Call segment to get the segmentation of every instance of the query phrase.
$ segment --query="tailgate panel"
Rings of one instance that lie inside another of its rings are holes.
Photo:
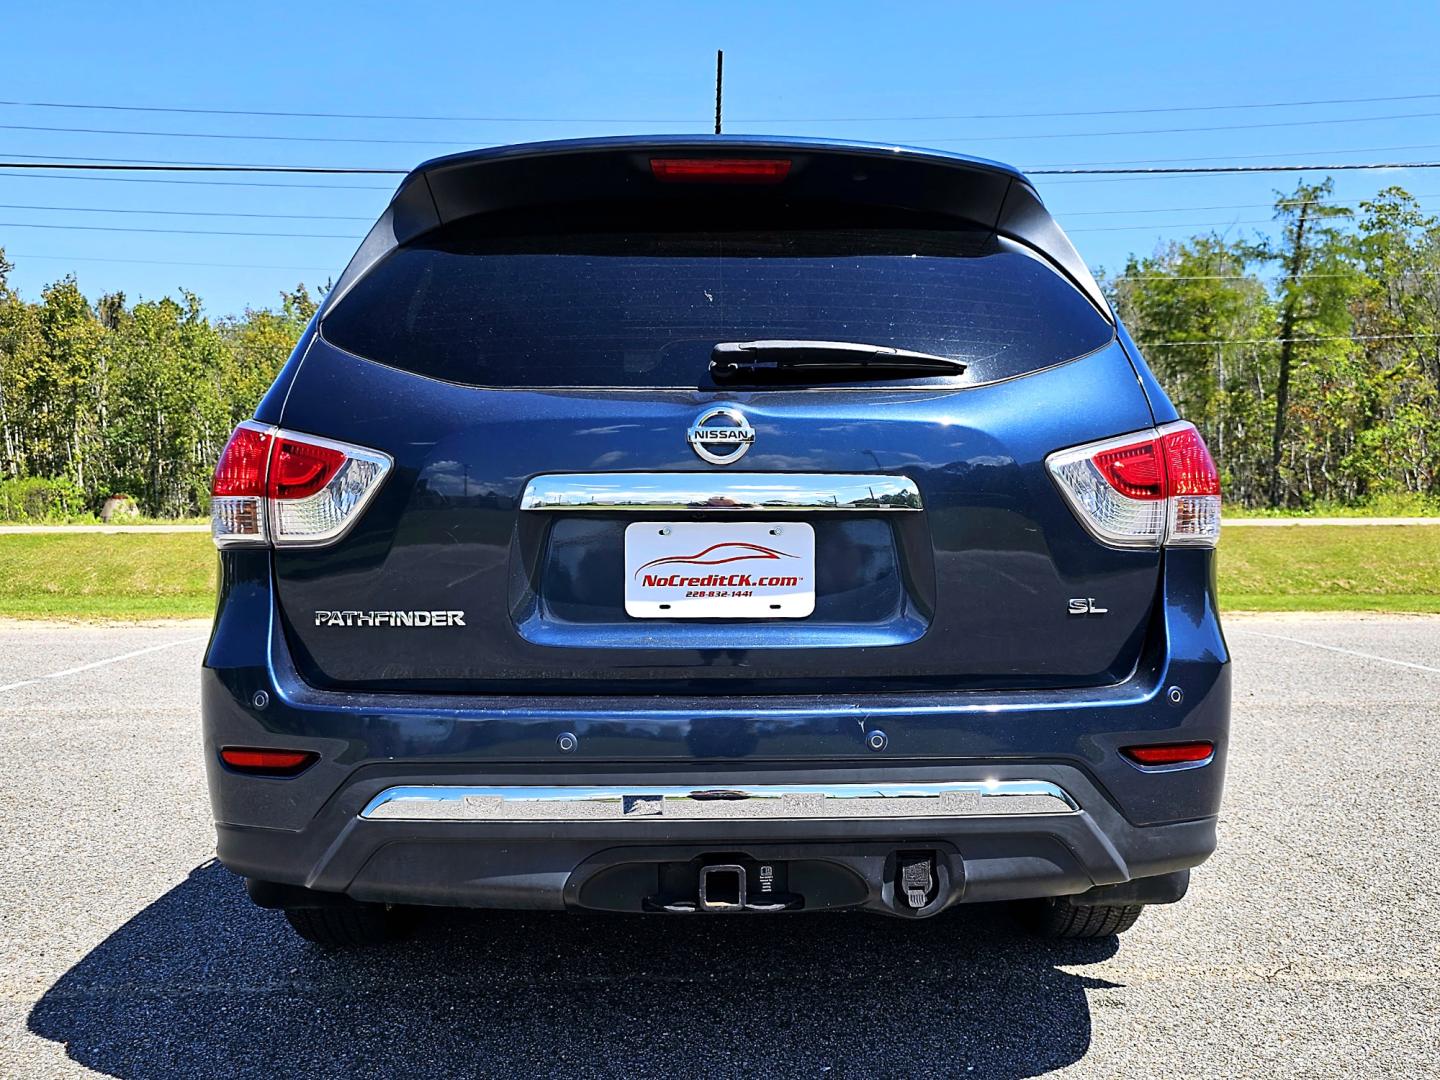
[[[1129,362],[1117,345],[1021,378],[966,388],[729,391],[503,390],[459,386],[361,360],[316,338],[285,406],[284,426],[383,449],[396,457],[395,470],[352,534],[330,549],[276,550],[273,559],[283,627],[306,680],[325,687],[494,693],[788,693],[827,690],[990,688],[1097,685],[1121,679],[1134,665],[1155,600],[1160,554],[1101,547],[1080,526],[1044,471],[1043,457],[1057,448],[1150,425],[1150,414]],[[802,521],[815,528],[817,592],[814,614],[795,620],[633,619],[624,612],[624,528],[637,521],[724,520]],[[842,512],[689,510],[522,509],[527,484],[546,474],[681,473],[703,486],[739,471],[699,460],[684,435],[701,411],[722,401],[742,409],[756,433],[743,472],[885,475],[915,482],[923,509],[905,512],[860,505]],[[463,625],[316,625],[316,611],[464,610]],[[1071,616],[1068,600],[1093,596],[1104,616]]]

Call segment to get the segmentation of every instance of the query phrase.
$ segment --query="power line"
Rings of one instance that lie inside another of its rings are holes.
[[[260,232],[245,230],[172,229],[119,226],[98,226],[67,224],[16,222],[0,222],[0,228],[8,227],[88,231],[132,232],[195,235],[350,239],[355,240],[363,238],[357,234],[331,234],[276,232]],[[137,210],[107,210],[77,207],[27,207],[0,203],[0,209],[29,209],[74,210],[93,212],[178,214],[184,216],[274,218],[291,218],[306,219],[309,215],[232,214],[216,212],[153,211]],[[1219,225],[1262,223],[1271,219],[1256,219],[1251,221],[1153,224],[1138,226],[1107,226],[1072,229],[1068,232],[1111,231],[1128,231],[1153,228],[1201,228]],[[370,220],[362,217],[336,217],[339,220]]]
[[[1042,166],[1029,168],[1023,171],[1034,172],[1049,169],[1088,169],[1092,167],[1105,167],[1134,165],[1153,166],[1174,163],[1217,161],[1221,162],[1260,159],[1276,156],[1274,151],[1259,153],[1234,154],[1097,161],[1046,163]],[[1440,144],[1407,144],[1394,146],[1330,149],[1319,151],[1300,151],[1287,153],[1302,156],[1328,154],[1384,153],[1398,151],[1437,149]]]
[[[0,204],[0,209],[13,209],[67,212],[164,215],[168,216],[310,220],[371,221],[369,216],[309,214],[278,214],[206,211],[184,211],[117,208],[51,206],[19,204]],[[1230,221],[1153,223],[1119,226],[1083,226],[1066,230],[1070,233],[1101,231],[1139,231],[1154,229],[1208,228],[1212,227],[1270,223],[1274,219],[1243,219]],[[204,235],[223,235],[358,238],[335,234],[267,233],[246,231],[170,230],[110,227],[102,227],[109,231],[168,232]],[[9,223],[19,227],[34,228],[101,229],[97,227],[41,223]]]
[[[475,140],[466,138],[384,138],[353,136],[317,136],[207,132],[182,132],[145,129],[119,129],[90,127],[0,124],[0,130],[93,135],[114,135],[161,138],[302,143],[435,146],[476,145]],[[926,137],[915,141],[941,143],[959,143],[1043,140],[1194,133],[1318,126],[1435,118],[1440,112],[1424,112],[1332,119],[1292,120],[1242,124],[1228,124],[1194,127],[989,135],[974,135],[962,137]]]
[[[1253,203],[1249,204],[1229,204],[1181,207],[1171,207],[1136,209],[1101,210],[1053,212],[1060,217],[1103,216],[1184,212],[1194,212],[1218,210],[1247,209],[1254,209],[1272,207],[1275,203]],[[1292,200],[1284,202],[1286,206],[1311,205],[1321,200]],[[1430,196],[1416,195],[1416,199]]]
[[[63,174],[55,174],[36,172],[4,172],[0,177],[18,179],[52,179],[97,182],[114,182],[198,186],[301,189],[343,191],[372,191],[393,192],[393,185],[373,185],[275,182],[259,181],[236,181],[185,179],[162,177],[139,177]],[[27,164],[21,167],[28,169],[36,167]]]
[[[1194,133],[1313,126],[1321,126],[1406,119],[1435,118],[1439,113],[1393,114],[1379,116],[1318,120],[1281,121],[1250,124],[1234,124],[1194,127],[1097,131],[1051,134],[1016,134],[934,138],[926,140],[930,142],[953,143],[1044,140],[1055,139]]]
[[[1068,233],[1076,233],[1102,231],[1139,231],[1153,229],[1196,228],[1270,223],[1275,219],[1243,219],[1229,221],[1207,222],[1151,223],[1140,225],[1110,226],[1084,226],[1064,230]]]
[[[77,110],[90,110],[151,113],[291,118],[498,123],[588,123],[627,124],[640,123],[693,123],[705,118],[698,116],[650,118],[395,114],[132,105],[46,101],[0,100],[0,106]],[[1179,106],[1158,106],[1066,111],[890,116],[767,117],[741,117],[739,123],[845,123],[962,120],[999,120],[1222,111],[1426,100],[1440,99],[1440,93],[1347,98],[1316,99]]]
[[[1427,100],[1440,98],[1440,93],[1378,97],[1300,100],[1190,106],[1161,106],[1071,111],[859,117],[763,118],[742,118],[742,122],[787,123],[816,122],[843,122],[999,120],[1079,117],[1222,111],[1347,104],[1366,104],[1396,101]]]
[[[372,222],[375,215],[340,215],[317,213],[266,213],[223,211],[204,211],[31,204],[0,204],[0,209],[12,209],[65,212],[132,214],[147,214],[194,217],[229,217],[267,219],[327,220]],[[1276,203],[1254,203],[1189,207],[1175,207],[1122,210],[1072,211],[1059,216],[1067,217],[1128,215],[1237,209],[1270,208]],[[1120,228],[1133,229],[1220,225],[1225,224],[1253,224],[1259,221],[1231,222],[1157,223],[1118,227],[1101,227],[1083,226],[1066,230],[1072,232]],[[1322,200],[1290,200],[1282,202],[1284,206],[1312,205]],[[1411,196],[1417,199],[1438,196],[1418,195]]]
[[[1410,334],[1366,335],[1342,335],[1295,337],[1282,337],[1247,339],[1222,339],[1187,341],[1141,343],[1140,348],[1149,348],[1181,346],[1254,345],[1286,343],[1312,343],[1332,341],[1378,341],[1432,339],[1440,338],[1440,333],[1412,333]]]
[[[1440,169],[1440,162],[1400,162],[1394,163],[1289,164],[1283,165],[1139,168],[1035,168],[1022,170],[1028,175],[1120,175],[1134,177],[1161,175],[1190,175],[1319,172],[1366,170]]]
[[[0,222],[0,228],[23,228],[77,231],[92,231],[142,233],[157,233],[183,235],[203,235],[257,237],[313,238],[356,240],[363,238],[356,234],[327,234],[210,230],[171,229],[130,227],[7,222]]]
[[[156,213],[170,217],[271,217],[300,220],[306,222],[373,222],[375,216],[363,216],[350,213],[241,213],[236,210],[138,210],[131,207],[105,206],[38,206],[28,203],[0,203],[0,210],[63,210],[75,213]]]
[[[1154,222],[1143,224],[1116,226],[1080,226],[1066,229],[1067,233],[1102,231],[1133,231],[1149,229],[1196,228],[1236,225],[1267,224],[1275,221],[1274,217],[1258,219],[1234,219],[1226,221],[1191,222]],[[1087,214],[1107,214],[1160,213],[1164,210],[1120,210],[1118,211],[1092,211]],[[1354,217],[1354,211],[1348,211],[1344,214],[1334,216]],[[1080,214],[1057,214],[1056,217],[1081,216]],[[1319,200],[1307,200],[1304,205],[1315,204]],[[1264,207],[1272,204],[1251,204],[1258,207]],[[1228,209],[1231,207],[1212,207],[1211,209]],[[1416,195],[1416,199],[1433,197]],[[1286,205],[1302,205],[1298,202]],[[1181,211],[1186,208],[1174,208]],[[1207,208],[1192,208],[1198,210]]]
[[[30,204],[0,204],[0,209],[13,209],[67,212],[132,214],[152,214],[172,216],[261,218],[311,220],[335,220],[373,222],[375,215],[340,215],[317,213],[293,214],[220,211],[199,211]],[[1275,207],[1275,203],[1261,203],[1113,210],[1069,211],[1056,215],[1064,218],[1094,216],[1135,215],[1241,209],[1261,209]],[[1283,200],[1282,206],[1314,205],[1322,200]],[[1083,226],[1066,231],[1097,231],[1092,227]],[[1420,199],[1440,196],[1428,194],[1414,194],[1411,198]],[[1187,223],[1166,223],[1155,227],[1179,226]],[[1202,222],[1195,225],[1226,224],[1226,222]],[[1147,228],[1151,225],[1138,225],[1133,228]]]
[[[1246,274],[1215,274],[1193,275],[1163,274],[1149,274],[1145,275],[1119,276],[1107,278],[1109,282],[1126,281],[1170,280],[1178,281],[1201,280],[1245,280],[1262,281],[1258,276]],[[1292,276],[1286,274],[1286,280],[1328,278],[1346,278],[1354,275],[1343,273],[1304,273]],[[1409,273],[1419,276],[1429,276],[1440,272],[1440,268],[1410,271]]]
[[[236,263],[229,262],[220,263],[141,259],[132,259],[76,256],[41,255],[25,253],[7,253],[7,259],[23,259],[74,262],[84,262],[201,267],[226,269],[239,268],[270,270],[290,270],[311,271],[330,274],[335,272],[335,267],[329,267]]]
[[[202,115],[318,119],[344,119],[423,122],[626,124],[645,123],[674,124],[699,122],[706,118],[699,114],[682,117],[569,117],[474,115],[432,115],[381,113],[364,113],[151,106],[39,101],[0,100],[0,106],[59,109]],[[1352,99],[1356,102],[1396,100],[1415,100],[1427,97],[1440,97],[1436,94],[1374,99]],[[748,122],[769,122],[751,117]],[[827,122],[819,117],[813,122]]]
[[[77,261],[124,264],[186,266],[224,268],[244,268],[274,270],[303,270],[330,273],[335,272],[333,267],[240,263],[227,262],[221,263],[59,255],[7,252],[7,258],[58,261]],[[1259,276],[1243,274],[1186,275],[1170,274],[1153,274],[1149,275],[1124,275],[1105,278],[1107,282],[1165,280],[1175,281],[1227,280],[1263,282]],[[1328,278],[1342,278],[1354,275],[1333,273],[1306,273],[1295,276],[1299,279]],[[1440,268],[1426,270],[1416,270],[1408,272],[1415,276],[1432,276],[1440,273]],[[1223,339],[1215,343],[1235,343],[1234,339]],[[1187,343],[1151,343],[1162,345]]]
[[[0,130],[82,134],[114,135],[192,139],[295,142],[300,143],[356,143],[360,144],[449,146],[454,145],[475,146],[474,140],[460,139],[423,139],[276,135],[241,133],[183,132],[152,130],[0,124]]]
[[[1217,210],[1248,209],[1270,208],[1277,206],[1275,202],[1262,203],[1152,208],[1139,209],[1067,211],[1056,215],[1066,217],[1144,214],[1180,212],[1193,212]],[[1302,200],[1280,200],[1280,205],[1287,207],[1316,204],[1323,201],[1314,199]],[[1408,193],[1412,199],[1440,198],[1440,195],[1432,193]]]
[[[371,222],[374,215],[339,215],[319,213],[265,213],[230,211],[178,210],[35,204],[0,204],[0,210],[14,209],[59,212],[156,215],[166,216],[292,220],[325,220]],[[1066,232],[1115,231],[1136,231],[1148,229],[1195,228],[1242,224],[1262,224],[1274,219],[1246,219],[1214,222],[1158,222],[1121,226],[1082,226],[1071,228]],[[1269,203],[1208,206],[1204,207],[1176,207],[1130,210],[1077,211],[1061,216],[1072,217],[1101,215],[1140,214],[1268,207]],[[1302,200],[1308,205],[1320,200]],[[1415,198],[1432,197],[1417,194]]]
[[[266,173],[348,175],[405,175],[411,170],[392,168],[313,166],[256,165],[240,163],[175,161],[171,160],[72,156],[62,155],[55,161],[40,155],[10,153],[7,157],[27,160],[0,161],[0,168],[32,169],[42,168],[89,170]]]
[[[1185,179],[1190,173],[1136,173],[1120,172],[1115,174],[1064,176],[1046,181],[1046,190],[1076,185],[1085,185],[1127,183],[1139,180],[1170,180]]]
[[[0,161],[0,168],[33,169],[64,169],[106,171],[151,171],[353,175],[407,175],[410,170],[389,168],[311,166],[253,165],[229,163],[207,163],[172,161],[151,161],[137,162],[133,159],[77,158],[64,160]],[[1440,162],[1375,162],[1369,163],[1313,164],[1278,164],[1234,166],[1144,167],[1043,167],[1022,169],[1027,175],[1134,175],[1260,173],[1440,168]],[[39,155],[10,154],[12,158],[38,158]],[[1341,153],[1367,152],[1361,149],[1330,152]],[[1374,149],[1403,149],[1420,147],[1391,147]],[[1174,160],[1208,160],[1203,158]]]

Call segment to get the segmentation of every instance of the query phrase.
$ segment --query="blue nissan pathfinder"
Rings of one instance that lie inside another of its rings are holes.
[[[1177,901],[1214,846],[1229,719],[1231,674],[1214,598],[1220,479],[1199,432],[1177,415],[1086,267],[1022,173],[992,161],[890,146],[786,138],[664,135],[507,146],[432,160],[405,177],[253,415],[234,431],[215,472],[211,518],[221,566],[218,608],[203,667],[204,750],[221,859],[306,939],[333,946],[392,937],[419,906],[753,915],[856,909],[923,919],[959,904],[1004,901],[1043,935],[1093,937],[1127,930],[1147,905]]]

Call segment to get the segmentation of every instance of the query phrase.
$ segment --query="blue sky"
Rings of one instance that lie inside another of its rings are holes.
[[[8,155],[395,167],[471,146],[595,134],[707,131],[712,120],[713,50],[726,49],[726,131],[837,136],[940,147],[1032,166],[1181,159],[1186,164],[1440,160],[1439,5],[1405,3],[1083,4],[523,4],[157,4],[10,4],[0,41],[0,100],[93,105],[507,118],[459,121],[237,116],[0,105],[0,161]],[[155,183],[0,172],[0,244],[17,267],[11,281],[27,296],[72,271],[90,296],[121,289],[133,300],[194,289],[214,316],[274,303],[281,288],[335,276],[394,187],[389,178],[185,177],[224,183]],[[1093,267],[1118,267],[1127,255],[1211,226],[1232,232],[1265,229],[1275,188],[1294,186],[1294,175],[1117,179],[1036,177],[1040,191]],[[1440,212],[1440,170],[1336,174],[1338,195],[1353,202],[1397,182]],[[1196,111],[964,120],[966,116],[1185,107]],[[1228,110],[1201,107],[1406,96],[1412,99]],[[287,137],[282,139],[175,137],[179,134]]]

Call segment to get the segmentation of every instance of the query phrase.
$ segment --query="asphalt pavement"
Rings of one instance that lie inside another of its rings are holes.
[[[326,953],[293,937],[278,914],[251,907],[238,880],[210,859],[213,839],[199,756],[197,670],[207,626],[193,622],[117,627],[0,623],[0,1074],[4,1077],[623,1075],[1002,1076],[1435,1076],[1440,1068],[1440,616],[1276,616],[1235,618],[1226,624],[1236,663],[1234,737],[1219,853],[1196,873],[1187,900],[1150,911],[1121,939],[1051,944],[1023,937],[1000,911],[969,907],[919,924],[861,915],[712,918],[437,912],[409,942],[362,952]]]

